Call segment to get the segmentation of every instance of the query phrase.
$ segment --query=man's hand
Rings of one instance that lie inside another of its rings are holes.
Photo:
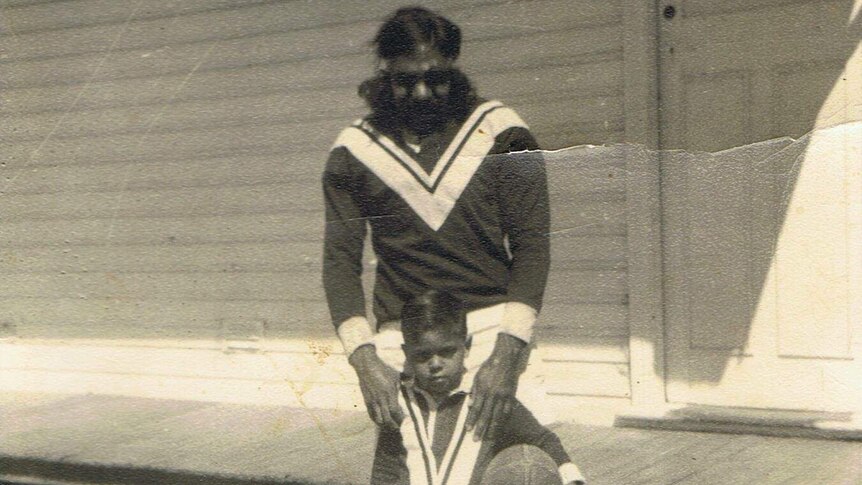
[[[475,429],[474,435],[477,440],[484,438],[493,439],[493,434],[497,424],[501,423],[509,414],[513,407],[518,384],[519,372],[518,366],[521,350],[527,345],[521,340],[508,334],[500,333],[497,338],[494,350],[489,358],[484,362],[475,376],[472,391],[472,401],[466,422],[468,431]]]
[[[403,419],[403,415],[398,402],[399,372],[385,364],[377,355],[373,345],[364,345],[355,350],[348,360],[356,371],[364,400],[370,417],[378,425],[397,429]]]

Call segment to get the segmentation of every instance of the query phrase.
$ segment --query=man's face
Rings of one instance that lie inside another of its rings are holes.
[[[411,55],[399,57],[390,62],[387,69],[395,106],[400,121],[406,129],[420,136],[428,135],[444,128],[447,122],[451,120],[455,107],[452,103],[462,102],[450,96],[455,72],[451,62],[432,49],[427,49]]]
[[[416,342],[405,343],[403,347],[408,364],[412,370],[416,385],[422,389],[437,397],[446,395],[457,387],[460,383],[464,368],[464,360],[467,354],[466,343],[464,338],[442,329],[426,331],[420,334]]]

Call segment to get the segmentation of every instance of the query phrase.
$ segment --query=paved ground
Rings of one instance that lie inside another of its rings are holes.
[[[30,484],[85,483],[238,485],[243,484],[333,483],[342,484],[368,483],[374,431],[364,414],[287,408],[97,396],[61,396],[34,394],[8,394],[0,397],[0,483]],[[554,426],[569,451],[593,485],[626,484],[862,484],[862,443],[753,436],[610,428],[564,424]],[[36,472],[41,479],[23,478]]]

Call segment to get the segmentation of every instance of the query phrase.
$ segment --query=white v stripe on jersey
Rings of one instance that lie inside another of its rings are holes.
[[[435,422],[433,418],[437,411],[433,407],[429,409],[429,423],[425,422],[412,389],[405,387],[399,399],[408,412],[401,426],[402,439],[407,453],[406,462],[409,472],[411,485],[417,484],[428,485],[455,485],[469,481],[476,463],[482,442],[473,440],[465,425],[469,407],[466,401],[462,404],[453,433],[442,460],[438,466],[432,449],[433,429],[426,429]]]
[[[333,148],[343,146],[356,158],[392,189],[435,231],[441,227],[459,198],[495,142],[496,136],[512,127],[527,127],[517,114],[497,101],[489,101],[477,107],[460,129],[441,157],[437,161],[431,173],[425,172],[417,161],[401,149],[388,137],[372,130],[366,125],[360,123],[344,130],[339,136]]]
[[[470,136],[476,128],[478,123],[488,116],[490,112],[494,111],[503,106],[501,102],[491,101],[482,104],[468,117],[445,151],[436,162],[431,174],[427,173],[416,160],[404,151],[388,137],[381,135],[376,135],[376,141],[391,153],[399,162],[403,163],[426,188],[432,191],[439,180],[441,174],[454,159],[453,155],[461,148],[466,138]]]
[[[402,388],[402,392],[399,396],[399,402],[403,409],[407,409],[407,414],[400,427],[402,441],[406,451],[406,465],[408,469],[411,485],[436,485],[436,462],[432,450],[428,444],[427,436],[421,412],[413,396],[407,392],[406,388]]]

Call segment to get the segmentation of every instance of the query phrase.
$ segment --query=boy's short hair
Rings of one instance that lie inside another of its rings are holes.
[[[460,300],[445,292],[436,290],[429,290],[411,299],[403,306],[401,314],[401,327],[405,343],[414,343],[418,341],[421,334],[430,330],[445,330],[466,340],[467,336],[466,313]]]

